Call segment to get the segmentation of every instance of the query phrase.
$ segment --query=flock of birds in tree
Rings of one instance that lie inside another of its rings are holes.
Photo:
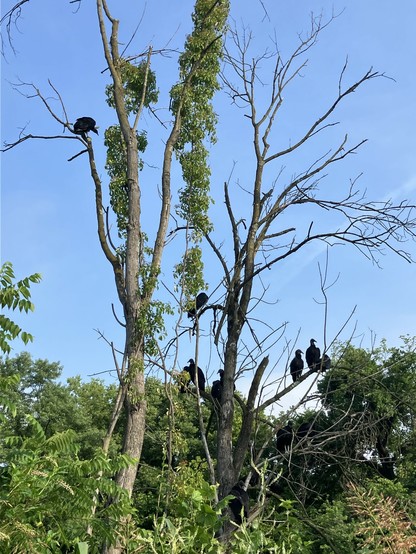
[[[294,443],[300,442],[306,438],[312,438],[317,432],[314,428],[313,420],[301,423],[295,432],[292,422],[290,420],[285,426],[278,430],[276,437],[276,450],[283,454],[291,449]],[[231,520],[237,525],[242,525],[243,519],[248,519],[249,509],[249,496],[242,481],[234,485],[229,494],[233,497],[228,504],[231,514]],[[316,339],[311,339],[310,344],[305,353],[306,364],[309,369],[325,371],[331,367],[331,360],[326,354],[321,358],[321,351],[316,345]],[[201,392],[205,392],[206,378],[201,368],[197,367],[194,360],[190,359],[183,370],[189,374],[189,379]],[[303,352],[298,348],[290,365],[290,372],[294,383],[299,380],[304,369]],[[212,383],[211,394],[214,403],[221,403],[223,389],[224,369],[218,370],[219,378]],[[204,293],[200,293],[196,299],[194,308],[188,312],[188,317],[193,318],[197,316],[198,312],[208,301],[208,296]],[[185,393],[187,389],[186,383],[182,383],[180,392]],[[207,432],[212,418],[212,413],[207,428]]]
[[[313,436],[313,422],[306,422],[301,424],[295,434],[291,421],[276,433],[276,447],[279,452],[284,452],[292,446],[294,440],[301,440],[307,436]],[[243,483],[239,482],[230,490],[231,499],[229,505],[232,515],[232,519],[237,525],[241,525],[243,516],[247,519],[249,510],[249,497],[247,492],[243,487]],[[305,357],[308,368],[324,371],[331,367],[331,360],[326,354],[321,359],[320,350],[315,344],[317,340],[311,339],[310,344],[305,353]],[[200,367],[196,367],[195,361],[191,358],[183,370],[189,374],[189,379],[201,392],[205,392],[205,385],[206,381],[204,373]],[[95,119],[85,116],[77,119],[74,124],[73,129],[74,133],[86,139],[87,133],[92,132],[98,135],[98,131]],[[301,350],[297,349],[294,357],[290,364],[290,372],[294,383],[301,378],[304,367]],[[209,297],[205,292],[200,292],[195,299],[195,306],[188,311],[187,316],[191,319],[196,317],[200,309],[206,305]],[[212,383],[211,395],[215,402],[221,403],[223,384],[224,370],[220,369],[219,374],[220,378]],[[183,382],[179,392],[186,393],[186,386]]]
[[[287,425],[279,429],[276,435],[276,449],[282,453],[290,449],[295,441],[300,441],[307,437],[312,437],[316,432],[313,428],[313,422],[303,422],[295,432],[291,421]],[[232,515],[232,519],[237,525],[241,525],[243,516],[247,519],[249,508],[249,497],[241,481],[231,489],[230,494],[233,498],[229,504]],[[325,371],[331,368],[331,360],[325,353],[322,359],[320,350],[316,345],[316,339],[310,339],[310,346],[306,349],[305,358],[308,369]],[[88,133],[93,132],[98,135],[96,121],[91,117],[85,116],[77,119],[73,126],[73,133],[82,136],[85,141]],[[201,392],[205,392],[205,385],[206,381],[204,373],[200,367],[196,367],[194,360],[190,359],[184,369],[189,375],[189,379]],[[294,383],[301,378],[304,367],[303,352],[298,348],[290,364],[290,372]],[[188,318],[195,319],[200,311],[207,303],[209,297],[204,291],[196,295],[195,304],[187,313]],[[224,370],[220,369],[219,373],[220,379],[214,381],[211,388],[211,396],[217,403],[221,402],[223,387]],[[180,392],[185,393],[187,388],[186,384],[182,383]]]
[[[320,350],[316,345],[316,339],[310,339],[310,346],[306,349],[305,356],[308,369],[319,370],[323,372],[327,370],[331,367],[331,361],[328,355],[325,354],[322,359]],[[304,361],[301,356],[303,352],[299,349],[295,350],[295,355],[290,364],[290,372],[294,383],[299,380],[302,374],[304,367]]]

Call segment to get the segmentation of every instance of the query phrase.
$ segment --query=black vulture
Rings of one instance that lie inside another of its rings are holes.
[[[208,300],[208,296],[206,293],[202,292],[197,295],[195,302],[195,308],[190,309],[187,314],[188,318],[194,318],[199,309],[200,309],[206,304]]]
[[[315,339],[311,339],[310,341],[310,345],[307,349],[305,355],[306,361],[309,369],[315,369],[317,368],[320,361],[320,349],[314,345],[316,341]]]
[[[301,440],[308,436],[310,438],[316,434],[316,432],[314,429],[314,425],[312,421],[308,421],[310,422],[305,422],[301,424],[296,432],[296,439]]]
[[[218,372],[220,376],[220,379],[214,381],[211,390],[211,395],[213,399],[218,401],[219,403],[221,400],[223,386],[223,382],[224,370],[220,369]]]
[[[325,371],[330,369],[331,367],[331,360],[330,358],[326,353],[323,357],[322,361],[320,363],[320,368],[322,372],[326,372]]]
[[[232,520],[238,525],[242,525],[242,514],[246,520],[249,513],[249,496],[247,492],[243,487],[243,483],[240,481],[238,484],[234,485],[229,494],[235,497],[229,501],[229,506],[232,513]]]
[[[295,382],[301,377],[303,368],[304,368],[304,362],[301,356],[302,352],[302,351],[298,349],[295,353],[295,357],[293,359],[290,364],[290,371],[293,381],[294,382]]]
[[[189,372],[190,376],[190,380],[196,385],[196,370],[195,363],[193,359],[188,360],[189,366],[184,367],[184,370]],[[205,391],[205,377],[203,372],[202,369],[198,367],[198,387],[200,391]]]
[[[92,131],[98,135],[98,131],[96,127],[96,123],[94,119],[90,117],[82,117],[77,119],[74,125],[74,133],[76,134],[85,135],[85,133]]]
[[[287,425],[283,428],[279,429],[276,435],[276,447],[278,451],[282,453],[286,450],[290,448],[292,444],[294,434],[292,424],[290,420]]]

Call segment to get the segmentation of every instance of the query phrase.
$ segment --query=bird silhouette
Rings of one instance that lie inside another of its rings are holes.
[[[326,372],[325,371],[330,369],[331,367],[331,361],[330,357],[326,354],[324,354],[323,358],[320,362],[320,368],[322,372]]]
[[[77,119],[73,127],[75,135],[76,134],[82,135],[85,138],[87,132],[92,131],[98,135],[98,131],[96,127],[96,123],[94,119],[90,117],[82,117]]]
[[[195,300],[195,307],[190,309],[187,314],[188,318],[192,318],[196,317],[197,312],[206,304],[208,300],[208,295],[204,292],[200,292],[197,296]]]
[[[224,370],[220,369],[218,372],[220,376],[220,379],[213,382],[211,390],[211,397],[219,402],[221,402],[223,383]]]
[[[190,376],[190,380],[196,385],[196,368],[195,363],[193,359],[190,359],[188,362],[189,365],[184,367],[184,371],[185,371],[189,372]],[[199,366],[198,368],[198,388],[199,390],[204,392],[205,390],[205,382],[206,380],[203,372],[201,368]]]
[[[247,491],[243,487],[243,482],[240,481],[238,484],[234,485],[229,494],[235,497],[229,501],[229,506],[232,513],[232,520],[238,525],[242,525],[242,516],[246,519],[248,518],[249,510],[249,497]]]
[[[307,349],[305,353],[306,363],[307,361],[308,368],[312,369],[316,369],[317,368],[320,361],[320,350],[319,348],[315,346],[316,340],[314,339],[310,339],[310,345]]]
[[[296,437],[299,441],[300,440],[304,439],[306,436],[311,437],[315,435],[316,435],[316,431],[314,428],[313,420],[308,422],[305,422],[300,425],[296,432]]]
[[[301,356],[302,352],[299,348],[295,353],[295,357],[292,360],[290,364],[290,371],[293,381],[294,382],[295,382],[301,377],[304,366],[304,362]]]
[[[276,435],[276,447],[279,452],[283,453],[291,447],[293,441],[294,435],[292,423],[290,420],[287,425],[280,429],[278,431]]]

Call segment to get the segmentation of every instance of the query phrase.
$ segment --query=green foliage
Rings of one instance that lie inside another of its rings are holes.
[[[175,467],[185,468],[194,463],[200,463],[201,477],[207,478],[205,464],[201,461],[204,457],[204,453],[200,438],[197,409],[195,399],[189,394],[180,394],[176,384],[167,384],[166,386],[157,379],[148,376],[146,380],[146,393],[147,407],[146,428],[141,459],[141,465],[137,478],[133,495],[134,504],[137,508],[137,524],[148,528],[153,526],[154,517],[161,514],[164,508],[164,504],[160,505],[159,498],[164,498],[170,494],[168,485],[170,472],[167,467],[167,448],[170,430],[170,444],[174,460]],[[210,406],[202,405],[204,420],[208,420],[210,413]],[[174,421],[170,421],[169,408],[169,401],[167,395],[172,399],[172,411],[174,415]],[[214,449],[214,436],[210,434],[210,447]],[[161,482],[166,484],[161,493]]]
[[[172,430],[172,451],[178,455],[180,461],[189,463],[199,457],[203,457],[203,451],[199,435],[198,417],[195,399],[188,394],[180,394],[177,385],[167,384],[168,390],[166,391],[164,385],[157,379],[148,376],[146,380],[146,395],[148,407],[147,418],[147,432],[144,441],[142,462],[161,469],[165,461],[169,426],[169,401],[165,392],[167,392],[172,400],[175,420]],[[210,412],[210,406],[202,405],[203,416],[208,419]]]
[[[220,553],[226,551],[215,537],[215,533],[221,526],[221,512],[225,505],[226,501],[216,505],[215,498],[215,488],[207,483],[203,478],[199,468],[192,466],[183,466],[175,473],[171,472],[169,480],[161,483],[161,497],[164,509],[164,514],[155,519],[152,530],[138,529],[130,547],[135,546],[138,552],[160,554],[200,552],[201,553]]]
[[[174,276],[178,281],[178,288],[182,289],[184,296],[184,303],[183,310],[187,311],[194,307],[195,307],[195,299],[200,290],[207,290],[207,284],[203,278],[203,271],[204,265],[202,259],[202,251],[199,246],[195,246],[188,249],[182,257],[182,261],[175,266]]]
[[[114,125],[106,129],[104,143],[107,149],[106,169],[110,178],[110,186],[109,184],[111,206],[115,213],[117,218],[118,233],[120,238],[126,239],[128,224],[128,190],[129,190],[127,178],[127,152],[123,136],[119,125]],[[137,143],[139,152],[144,152],[147,146],[147,137],[144,131],[141,133],[136,132]],[[139,159],[139,168],[142,169],[144,163]]]
[[[54,553],[78,544],[78,549],[85,552],[84,542],[90,546],[92,552],[97,552],[102,541],[115,541],[115,524],[119,523],[121,518],[132,511],[127,495],[115,485],[111,477],[113,473],[133,462],[123,455],[111,461],[98,449],[90,460],[80,460],[74,432],[69,430],[47,437],[40,424],[28,414],[26,438],[13,434],[4,437],[0,447],[0,549],[2,553]],[[119,499],[117,505],[106,506],[102,499],[116,495]],[[86,532],[89,526],[92,531],[92,537]]]
[[[144,352],[150,356],[157,356],[159,353],[158,343],[166,337],[165,322],[165,315],[174,313],[171,307],[168,303],[156,300],[154,300],[148,303],[142,303],[136,322],[136,328],[140,335],[144,337]]]
[[[101,446],[103,437],[108,427],[109,418],[112,411],[117,391],[115,385],[105,385],[101,380],[93,379],[87,382],[82,382],[81,377],[77,376],[68,379],[66,384],[58,383],[48,384],[45,388],[41,397],[34,410],[39,414],[39,420],[48,435],[70,429],[76,432],[79,445],[79,458],[88,459],[93,456],[96,449]],[[114,455],[120,447],[121,441],[120,433],[121,423],[116,429],[109,454]]]
[[[34,306],[30,300],[30,287],[31,283],[39,283],[41,279],[41,275],[37,273],[16,282],[12,264],[6,261],[0,268],[0,306],[2,309],[6,308],[13,311],[16,310],[27,313],[34,310]],[[11,349],[10,342],[19,337],[26,344],[34,340],[32,335],[24,331],[6,315],[0,313],[0,351],[6,353],[10,353]]]
[[[148,66],[147,61],[143,61],[136,65],[121,58],[119,62],[124,94],[124,100],[126,109],[128,114],[137,112],[143,101],[143,105],[147,107],[151,104],[157,102],[158,96],[158,92],[156,82],[156,75]],[[107,102],[110,107],[115,108],[114,91],[114,85],[111,84],[106,87]],[[145,83],[147,89],[144,91]]]
[[[227,521],[226,508],[231,497],[227,496],[217,503],[215,499],[215,487],[206,482],[202,475],[200,464],[181,465],[176,472],[171,472],[168,479],[163,479],[160,486],[160,494],[162,515],[155,517],[152,530],[138,529],[129,546],[136,547],[138,552],[160,554],[172,552],[182,553],[199,552],[203,553],[234,554],[308,554],[313,541],[304,538],[306,528],[299,521],[294,503],[287,501],[281,502],[277,511],[264,520],[260,517],[250,525],[244,523],[230,537],[230,543],[219,541],[216,535]]]
[[[57,382],[63,368],[58,363],[45,360],[33,360],[29,353],[21,353],[15,357],[0,360],[0,377],[2,381],[6,380],[11,381],[5,396],[9,402],[13,403],[14,409],[13,413],[4,413],[0,425],[0,435],[8,433],[25,436],[28,430],[26,414],[34,415],[48,436],[70,429],[76,432],[80,458],[85,459],[92,456],[97,448],[102,444],[102,439],[107,428],[117,391],[115,385],[106,385],[98,379],[93,379],[88,382],[82,382],[80,377],[69,378],[66,383]],[[114,455],[120,445],[121,439],[116,431],[110,452]]]
[[[337,554],[353,554],[357,552],[357,548],[356,525],[352,517],[349,509],[345,501],[345,497],[341,496],[339,499],[326,501],[317,512],[311,511],[310,516],[313,522],[313,529],[317,529],[321,532],[316,536],[316,545],[318,548],[313,552],[323,552],[328,554],[334,552],[331,545],[335,544],[337,548]]]
[[[229,11],[229,1],[215,2],[211,0],[196,0],[193,17],[194,30],[187,38],[184,51],[179,58],[180,74],[180,82],[171,89],[171,109],[174,114],[180,113],[181,121],[180,135],[175,149],[182,167],[185,186],[179,193],[179,205],[177,209],[178,214],[186,220],[193,230],[193,236],[197,240],[212,228],[207,213],[211,201],[209,194],[211,173],[208,163],[208,153],[204,141],[215,142],[215,129],[217,118],[212,105],[213,96],[219,88],[218,79],[222,49],[222,36],[224,32]]]
[[[0,411],[0,552],[60,553],[61,547],[88,547],[89,554],[98,552],[100,542],[113,540],[116,524],[126,550],[143,553],[188,552],[310,554],[328,553],[347,554],[371,552],[364,542],[378,535],[371,526],[373,519],[357,513],[351,507],[340,474],[361,478],[366,473],[353,457],[337,465],[337,452],[344,453],[343,438],[328,442],[328,435],[315,456],[313,442],[306,447],[307,453],[291,452],[290,467],[281,466],[285,479],[291,484],[279,500],[267,498],[258,518],[233,532],[229,544],[219,542],[215,534],[224,524],[226,499],[220,506],[215,503],[215,488],[207,483],[207,471],[200,439],[196,401],[191,394],[179,394],[177,384],[165,385],[155,378],[146,379],[147,421],[141,464],[132,498],[133,508],[125,498],[107,508],[104,500],[118,494],[110,477],[126,460],[108,461],[96,447],[106,427],[117,389],[94,380],[84,384],[79,377],[69,379],[66,384],[55,382],[61,371],[60,365],[42,360],[33,361],[26,353],[0,362],[0,402],[8,408]],[[375,478],[365,481],[366,492],[376,498],[389,499],[389,526],[387,539],[399,540],[398,529],[404,530],[403,540],[414,541],[406,522],[416,519],[416,500],[414,496],[414,431],[411,423],[414,410],[413,388],[415,373],[413,342],[409,339],[402,348],[390,349],[383,346],[372,356],[361,350],[342,348],[343,356],[334,359],[334,366],[320,381],[320,387],[327,392],[327,414],[317,419],[319,425],[334,424],[342,411],[352,402],[356,409],[368,408],[368,396],[388,413],[394,400],[399,415],[388,444],[400,448],[397,481]],[[175,455],[175,471],[165,465],[169,431],[172,450]],[[215,453],[215,416],[208,437],[209,448]],[[206,423],[213,407],[206,400],[201,406]],[[235,441],[241,422],[241,412],[237,409],[233,436]],[[311,410],[294,419],[295,428],[301,420],[314,416]],[[257,491],[250,491],[252,513],[256,508]],[[268,429],[259,429],[258,443],[263,445]],[[100,491],[95,516],[92,511],[97,484]],[[92,538],[85,533],[89,524],[93,530]],[[399,513],[396,530],[392,517]],[[344,399],[351,389],[356,397]],[[120,444],[120,436],[116,433],[115,447]],[[127,520],[121,520],[123,515],[133,515]],[[171,413],[168,395],[173,404]],[[96,480],[101,470],[104,476]]]
[[[192,235],[196,240],[202,235],[212,230],[212,225],[209,220],[208,215],[209,206],[212,200],[209,195],[211,174],[208,163],[208,153],[205,147],[201,144],[193,144],[191,150],[180,154],[179,158],[182,168],[183,178],[187,185],[179,191],[179,198],[180,202],[176,212],[191,225],[193,231]]]
[[[139,312],[136,319],[136,329],[138,336],[143,337],[144,343],[144,352],[150,356],[159,356],[159,342],[163,340],[166,336],[165,321],[165,316],[173,314],[173,309],[169,303],[151,299],[153,290],[158,287],[158,272],[155,272],[153,266],[143,256],[140,267],[139,273],[140,281],[139,285],[140,289],[141,302],[139,306]],[[148,248],[143,248],[143,254],[151,257],[152,251]],[[145,241],[147,237],[142,235]]]
[[[402,463],[408,476],[413,463],[408,456],[402,456],[407,451],[410,457],[415,443],[414,416],[416,409],[416,356],[414,340],[404,339],[403,347],[388,349],[384,343],[374,353],[354,348],[350,345],[339,349],[340,356],[335,361],[333,369],[319,382],[318,389],[322,394],[326,411],[325,417],[321,418],[322,424],[334,432],[338,431],[340,436],[327,443],[328,454],[349,460],[359,459],[367,463],[355,464],[348,462],[348,471],[354,470],[357,475],[367,475],[370,469],[377,469],[384,476],[389,475],[384,470],[379,456],[384,457],[384,462],[389,462],[390,453],[394,455],[396,471],[400,475]],[[332,464],[333,470],[338,467]],[[351,430],[345,434],[346,428]],[[383,449],[384,455],[379,454]]]

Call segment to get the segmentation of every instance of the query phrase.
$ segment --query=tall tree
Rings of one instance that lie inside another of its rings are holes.
[[[171,175],[172,159],[175,151],[182,165],[186,186],[182,194],[180,208],[193,225],[206,227],[206,211],[208,207],[209,172],[206,161],[207,153],[203,144],[204,138],[214,132],[215,116],[209,104],[217,87],[218,59],[222,50],[222,37],[229,8],[227,0],[196,0],[193,18],[194,29],[185,46],[185,53],[181,56],[179,81],[171,90],[171,111],[173,116],[164,147],[161,177],[160,212],[154,244],[147,244],[147,232],[142,226],[142,211],[140,171],[143,163],[141,156],[147,146],[146,133],[139,131],[143,112],[157,101],[156,75],[151,68],[153,49],[149,46],[144,54],[130,56],[120,51],[119,22],[112,14],[106,0],[96,0],[97,19],[105,60],[112,80],[106,90],[108,103],[115,111],[118,123],[106,130],[107,162],[106,166],[110,179],[109,189],[112,208],[117,220],[119,244],[113,242],[108,225],[108,212],[103,203],[103,183],[96,165],[93,142],[88,135],[88,130],[71,123],[60,94],[54,89],[61,103],[62,115],[55,112],[50,102],[37,87],[32,88],[55,120],[72,134],[69,138],[78,140],[83,148],[79,154],[87,153],[91,174],[95,187],[96,213],[100,246],[113,270],[118,297],[123,310],[125,338],[122,360],[119,364],[113,349],[120,384],[120,388],[112,418],[104,443],[106,451],[123,404],[126,412],[123,452],[136,459],[136,463],[122,468],[117,476],[116,483],[131,494],[142,449],[145,427],[146,403],[144,369],[144,356],[156,353],[155,335],[164,331],[163,317],[168,308],[152,298],[157,286],[171,209]],[[20,1],[6,15],[6,20],[21,9]],[[31,138],[52,138],[27,135],[21,137],[13,146]],[[155,211],[155,197],[149,210]]]

